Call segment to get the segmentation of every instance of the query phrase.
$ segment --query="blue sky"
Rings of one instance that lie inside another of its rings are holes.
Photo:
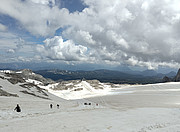
[[[0,6],[0,59],[2,63],[32,63],[36,62],[43,63],[56,63],[73,66],[81,66],[94,65],[94,67],[107,68],[122,66],[126,66],[143,69],[156,69],[164,67],[176,69],[180,67],[180,51],[180,41],[179,37],[180,31],[180,2],[176,0],[171,1],[167,0],[162,0],[158,1],[152,0],[138,0],[130,1],[116,0],[112,1],[106,0],[2,0]]]

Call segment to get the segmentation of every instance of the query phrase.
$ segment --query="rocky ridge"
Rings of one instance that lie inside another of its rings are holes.
[[[161,80],[164,82],[180,82],[180,69],[179,69],[176,75],[177,76],[170,78],[172,77],[163,76],[165,77]]]
[[[23,83],[27,82],[28,79],[33,80],[41,82],[42,85],[47,85],[51,83],[53,83],[55,82],[50,79],[47,79],[42,76],[38,74],[33,73],[32,71],[28,69],[23,69],[25,70],[11,71],[7,70],[5,71],[1,71],[2,74],[3,72],[6,78],[7,76],[8,81],[12,83],[12,84]]]
[[[40,82],[43,86],[47,85],[51,83],[53,83],[55,82],[49,79],[46,79],[40,75],[33,73],[31,70],[25,69],[20,71],[12,71],[6,70],[0,71],[0,79],[4,80],[5,82],[6,80],[9,81],[11,83],[11,87],[16,86],[22,87],[21,88],[21,90],[19,92],[33,96],[40,98],[47,99],[49,99],[45,89],[40,88],[39,86],[35,84],[36,81]],[[5,96],[9,97],[11,96],[15,97],[19,97],[18,94],[13,94],[8,92],[6,87],[0,86],[0,96]]]

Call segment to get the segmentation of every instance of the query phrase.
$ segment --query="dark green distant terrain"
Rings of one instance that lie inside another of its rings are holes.
[[[102,82],[123,83],[134,84],[139,83],[137,84],[141,84],[156,83],[163,82],[163,77],[166,76],[170,78],[175,76],[176,74],[175,72],[171,72],[167,74],[158,73],[155,71],[151,70],[147,70],[142,72],[138,71],[134,72],[124,72],[118,71],[106,70],[102,69],[104,70],[85,71],[76,71],[58,70],[43,70],[35,71],[35,73],[39,74],[46,78],[49,78],[56,81],[67,80],[88,79],[86,80],[89,80],[96,79]]]

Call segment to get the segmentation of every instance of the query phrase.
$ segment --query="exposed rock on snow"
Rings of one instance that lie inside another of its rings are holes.
[[[72,89],[82,81],[80,80],[73,80],[71,81],[61,81],[59,84],[58,82],[58,86],[57,84],[54,88],[51,89],[56,90],[71,90]]]
[[[13,84],[22,83],[26,82],[23,78],[19,77],[14,77],[10,76],[12,77],[7,80]]]
[[[26,91],[26,90],[22,91],[19,91],[25,94],[27,94],[40,98],[45,99],[49,99],[49,98],[37,95],[35,93]]]
[[[180,81],[180,70],[179,68],[177,75],[175,77],[175,81],[178,82]]]
[[[36,92],[41,93],[45,96],[49,96],[43,91],[46,89],[43,89],[34,84],[31,83],[28,83],[20,85],[21,87],[26,88],[32,92],[33,92],[32,89],[38,91]]]
[[[13,84],[28,82],[38,84],[42,83],[40,84],[42,85],[47,85],[51,83],[53,83],[55,82],[50,79],[47,79],[40,75],[33,73],[31,70],[27,69],[23,69],[25,70],[17,71],[1,71],[2,74],[3,72],[6,78],[7,76],[8,80],[9,81]]]
[[[0,74],[1,78],[0,79],[3,79],[5,82],[5,80],[9,81],[12,85],[9,85],[9,87],[19,86],[19,89],[21,86],[21,90],[19,90],[19,92],[40,98],[46,99],[50,99],[48,97],[47,91],[46,90],[39,87],[35,84],[29,82],[29,80],[24,79],[29,77],[32,78],[34,76],[34,78],[41,78],[41,76],[34,74],[32,71],[28,70],[21,70],[23,71],[18,71],[17,73],[14,71],[1,71]],[[17,94],[12,94],[12,93],[7,91],[7,87],[3,88],[1,85],[0,92],[0,96],[4,96],[8,97],[12,96],[15,97],[19,97],[19,93]],[[42,78],[43,82],[45,80],[42,76],[43,80]],[[14,89],[13,91],[18,91]],[[40,84],[43,85],[43,83]],[[26,88],[26,90],[23,89]],[[31,76],[32,74],[33,76]],[[34,81],[36,81],[35,79]],[[47,80],[46,82],[48,82]]]
[[[0,77],[1,79],[5,79],[5,77],[1,76]]]
[[[98,89],[104,89],[104,86],[99,82],[101,81],[95,80],[87,80],[87,81],[93,88]]]
[[[4,90],[0,89],[0,96],[4,96],[8,97],[12,96],[13,97],[20,97],[16,94],[13,94],[9,93]]]
[[[26,80],[30,79],[36,81],[34,82],[38,81],[45,85],[50,84],[48,83],[53,83],[55,82],[50,79],[47,79],[42,76],[38,74],[33,73],[32,71],[28,69],[25,69],[20,72],[22,73],[15,73],[18,74]]]

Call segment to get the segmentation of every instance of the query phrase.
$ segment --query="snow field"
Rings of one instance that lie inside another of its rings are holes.
[[[25,89],[19,86],[19,84],[15,85],[10,84],[7,80],[0,79],[0,84],[3,88],[2,89],[12,93],[17,93],[20,97],[8,97],[0,96],[0,132],[60,132],[124,132],[178,132],[180,129],[180,83],[166,83],[162,84],[140,85],[131,86],[129,85],[119,85],[111,89],[110,85],[103,84],[105,89],[94,89],[87,81],[83,81],[78,84],[72,89],[59,91],[52,89],[59,84],[51,84],[47,86],[37,85],[47,90],[48,98],[50,99],[44,99],[20,92]],[[17,113],[13,110],[18,102],[22,109],[22,113]],[[73,91],[79,87],[83,87],[83,91]],[[48,108],[50,104],[53,104],[53,109]],[[32,90],[35,94],[39,94],[37,90]],[[55,106],[58,104],[60,105],[60,110]],[[38,83],[33,80],[29,80],[31,82]],[[90,104],[92,105],[85,105],[85,103]]]

